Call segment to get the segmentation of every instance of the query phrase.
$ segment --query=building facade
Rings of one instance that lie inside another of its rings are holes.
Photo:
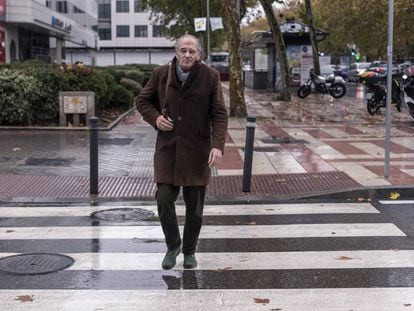
[[[97,57],[97,66],[119,65],[131,63],[158,64],[164,64],[169,62],[174,55],[174,47],[175,41],[166,38],[163,31],[163,27],[157,24],[155,20],[151,18],[151,12],[143,6],[142,0],[98,0],[98,31],[99,37]]]
[[[69,47],[80,48],[92,55],[92,57],[97,45],[97,33],[93,29],[97,27],[97,4],[95,0],[84,1],[82,0],[70,0],[66,1],[50,0],[0,0],[0,63],[7,63],[18,60],[37,59],[41,59],[46,61],[59,63],[63,61],[67,61],[65,53],[65,48]]]

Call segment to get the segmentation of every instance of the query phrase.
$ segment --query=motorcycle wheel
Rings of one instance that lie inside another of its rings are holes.
[[[298,90],[298,93],[297,94],[299,98],[303,99],[307,97],[311,92],[311,88],[310,87],[306,85],[302,85]]]
[[[380,108],[378,103],[376,102],[374,98],[367,100],[367,110],[370,115],[374,115],[377,114],[377,113]]]
[[[335,98],[340,98],[344,96],[346,92],[346,88],[343,84],[339,83],[334,83],[331,87],[329,93],[330,91],[330,95]]]

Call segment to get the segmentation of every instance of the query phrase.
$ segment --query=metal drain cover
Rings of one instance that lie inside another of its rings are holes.
[[[65,269],[69,267],[74,263],[74,259],[68,256],[59,254],[39,253],[30,253],[26,254],[22,254],[4,257],[0,259],[0,271],[1,271],[13,274],[26,275],[42,274],[54,272],[59,271]]]
[[[118,209],[111,209],[99,211],[92,213],[91,217],[104,221],[117,222],[124,222],[139,221],[150,220],[156,215],[151,211],[139,208],[120,208]]]

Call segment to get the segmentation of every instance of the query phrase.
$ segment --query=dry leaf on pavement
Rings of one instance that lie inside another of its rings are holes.
[[[260,298],[253,298],[255,303],[262,304],[267,304],[271,301],[269,299],[265,298],[264,299]]]
[[[19,295],[21,296],[17,296],[14,300],[17,300],[21,302],[31,302],[35,299],[33,299],[34,295],[28,296],[30,295]]]
[[[394,200],[398,199],[400,196],[400,194],[396,192],[391,192],[389,196],[389,199]]]

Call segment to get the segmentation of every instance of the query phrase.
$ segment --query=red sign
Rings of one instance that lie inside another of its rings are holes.
[[[6,9],[6,1],[8,0],[0,0],[0,21],[5,21]]]

